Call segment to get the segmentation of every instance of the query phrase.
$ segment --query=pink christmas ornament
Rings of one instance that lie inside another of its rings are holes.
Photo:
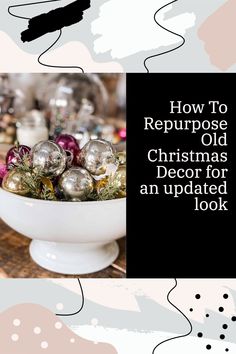
[[[8,152],[6,156],[6,164],[9,169],[9,165],[15,165],[21,157],[22,158],[25,154],[29,154],[31,149],[27,146],[23,145],[19,145],[18,147],[16,146],[11,148]]]
[[[73,155],[73,164],[77,164],[77,158],[80,152],[80,148],[79,145],[74,137],[68,134],[62,134],[58,136],[55,142],[59,145],[66,151],[70,151]]]
[[[7,166],[4,164],[0,164],[0,187],[2,183],[2,181],[4,177],[7,173],[8,172],[7,170]]]

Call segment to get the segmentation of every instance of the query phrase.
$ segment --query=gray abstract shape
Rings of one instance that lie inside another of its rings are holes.
[[[84,310],[80,315],[77,322],[81,325],[89,323],[92,317],[98,318],[102,326],[121,330],[126,329],[130,331],[144,332],[149,333],[155,331],[181,333],[188,330],[188,324],[182,316],[178,313],[171,311],[155,302],[155,301],[143,296],[135,296],[140,310],[139,312],[133,311],[113,309],[86,300],[84,308],[89,309],[89,311]],[[68,324],[73,325],[76,320],[76,315],[75,318],[70,318]]]
[[[143,296],[136,296],[136,300],[140,309],[140,312],[115,309],[107,307],[86,299],[86,291],[84,309],[77,315],[60,318],[68,325],[73,326],[91,325],[91,318],[98,318],[100,326],[118,329],[126,329],[131,331],[144,332],[162,331],[178,333],[182,333],[188,330],[188,325],[183,317],[179,314],[162,306],[153,300]],[[38,279],[9,279],[0,281],[0,292],[1,296],[0,307],[0,312],[14,305],[22,303],[32,303],[39,304],[47,308],[53,312],[67,313],[74,312],[80,308],[81,302],[81,296],[49,281]],[[64,309],[60,311],[56,309],[56,303],[63,303]]]
[[[208,318],[204,320],[204,323],[200,323],[195,321],[191,321],[193,326],[193,331],[192,336],[198,337],[198,333],[202,333],[203,337],[201,338],[206,338],[216,340],[220,340],[220,335],[223,334],[225,335],[225,341],[230,342],[235,344],[236,342],[235,334],[236,324],[234,326],[234,324],[228,317],[216,312],[212,311],[207,311],[208,315],[209,314]],[[223,323],[228,325],[228,327],[226,330],[222,328]]]
[[[20,34],[27,26],[27,21],[22,19],[18,19],[8,14],[7,10],[9,5],[17,5],[28,1],[20,0],[14,0],[12,1],[5,1],[5,2],[0,13],[0,30],[6,32],[22,50],[32,54],[39,54],[42,52],[52,44],[58,36],[58,31],[46,35],[30,43],[21,43]],[[81,41],[87,45],[89,49],[93,49],[93,43],[94,37],[92,34],[90,29],[91,23],[97,16],[100,7],[106,0],[97,0],[92,2],[91,7],[87,10],[82,21],[67,28],[64,28],[59,42],[54,47],[54,49],[59,47],[71,41]],[[66,6],[67,4],[72,2],[72,0],[61,0],[60,2],[40,4],[42,5],[25,6],[21,8],[12,8],[11,11],[15,14],[31,18],[42,13],[58,8],[60,6]],[[90,43],[90,48],[87,44]]]
[[[76,311],[80,308],[81,304],[81,295],[76,295],[65,289],[59,286],[54,284],[50,281],[46,281],[42,279],[5,279],[0,281],[0,312],[1,312],[10,307],[20,303],[33,303],[42,305],[50,310],[55,313],[71,313]],[[62,310],[56,309],[56,304],[61,303],[65,306]],[[78,283],[78,293],[80,292],[80,288]],[[77,282],[76,278],[74,282]]]
[[[194,12],[197,18],[195,27],[188,30],[185,36],[186,42],[184,46],[177,51],[149,60],[148,64],[150,72],[220,72],[217,68],[211,65],[209,58],[204,48],[204,44],[198,39],[197,31],[202,22],[224,3],[224,0],[180,0],[174,4],[173,9],[166,14],[166,18],[179,15],[183,12]],[[91,24],[99,15],[101,5],[110,0],[97,0],[92,2],[91,8],[87,10],[83,20],[79,23],[63,29],[61,38],[54,48],[59,47],[71,41],[80,41],[86,45],[89,50],[92,57],[98,63],[106,62],[112,60],[110,52],[99,54],[95,54],[94,49],[94,41],[96,37],[91,33]],[[26,28],[27,21],[14,18],[7,13],[7,8],[9,5],[22,3],[22,0],[15,0],[13,1],[6,1],[3,3],[0,15],[0,30],[7,32],[20,48],[29,53],[36,54],[41,53],[53,43],[58,36],[58,32],[48,34],[32,43],[23,44],[20,40],[20,32]],[[126,58],[117,60],[124,68],[128,72],[145,72],[143,62],[146,57],[168,49],[163,47],[156,50],[146,51],[142,51]],[[15,9],[15,13],[22,14],[27,17],[32,17],[42,12],[46,12],[59,6],[58,4],[49,3],[49,4],[30,6],[21,9],[23,10]],[[70,0],[61,0],[60,6],[64,6],[72,1]],[[236,65],[229,69],[229,71],[236,71]],[[152,16],[149,21],[154,21]],[[72,64],[80,65],[78,63],[67,63]]]

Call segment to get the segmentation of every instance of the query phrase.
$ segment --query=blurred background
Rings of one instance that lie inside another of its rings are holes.
[[[45,73],[39,74],[10,74],[0,73],[0,151],[6,147],[17,142],[31,147],[41,140],[53,139],[63,132],[73,135],[78,141],[81,148],[89,139],[102,138],[114,143],[118,152],[125,150],[126,130],[126,79],[125,74],[71,74],[67,73],[49,74]]]

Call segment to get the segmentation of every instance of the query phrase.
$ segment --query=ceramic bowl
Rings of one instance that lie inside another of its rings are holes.
[[[56,272],[66,274],[84,274],[98,271],[107,267],[117,258],[119,251],[116,241],[118,239],[126,234],[126,198],[103,201],[79,202],[44,201],[20,196],[6,191],[0,188],[0,216],[4,222],[16,231],[32,239],[30,246],[30,253],[35,262],[44,268]]]

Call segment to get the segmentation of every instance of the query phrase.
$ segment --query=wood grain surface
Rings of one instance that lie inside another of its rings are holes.
[[[37,265],[30,257],[29,250],[30,239],[27,238],[17,233],[9,227],[0,219],[0,278],[74,278],[78,277],[83,278],[124,278],[125,276],[126,263],[125,248],[125,238],[123,238],[118,241],[120,249],[120,253],[118,258],[113,265],[101,271],[86,275],[76,275],[74,276],[54,273],[46,270]]]

